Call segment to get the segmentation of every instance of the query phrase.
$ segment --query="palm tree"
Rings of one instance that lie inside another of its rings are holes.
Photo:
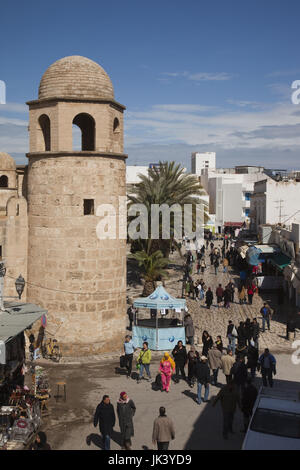
[[[146,208],[148,212],[148,240],[141,240],[134,242],[141,248],[148,252],[154,252],[160,249],[166,257],[169,255],[171,245],[174,241],[174,215],[170,216],[170,238],[166,240],[162,238],[162,221],[160,217],[160,231],[158,240],[151,240],[151,235],[150,231],[151,225],[151,208],[154,203],[159,205],[166,204],[170,207],[177,203],[182,209],[185,204],[189,204],[194,208],[201,202],[204,206],[204,222],[208,221],[207,208],[207,204],[200,197],[206,194],[195,175],[185,174],[184,168],[174,162],[160,162],[159,167],[149,168],[147,176],[143,175],[139,175],[141,181],[128,196],[129,202],[128,209],[134,204],[143,204]],[[151,245],[149,250],[149,239]]]
[[[144,278],[144,287],[143,291],[142,296],[148,296],[155,290],[156,286],[156,281],[164,279],[168,277],[168,273],[165,269],[169,262],[167,258],[164,258],[162,253],[158,250],[151,254],[149,254],[143,250],[130,255],[130,258],[134,259],[138,261],[138,265],[141,273],[141,277]]]

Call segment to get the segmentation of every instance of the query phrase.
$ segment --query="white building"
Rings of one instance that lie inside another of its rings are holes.
[[[255,183],[253,196],[251,198],[251,227],[257,231],[260,224],[269,224],[273,225],[282,224],[289,226],[293,223],[299,223],[300,219],[300,207],[299,203],[300,197],[300,182],[294,179],[292,180],[277,181],[271,178],[268,178]]]
[[[263,167],[245,166],[238,166],[232,169],[217,169],[213,170],[207,169],[202,171],[200,182],[209,195],[209,214],[215,214],[215,223],[216,231],[220,233],[224,227],[239,227],[246,222],[247,226],[250,222],[250,200],[254,190],[254,183],[262,179],[268,178],[263,172]]]
[[[126,185],[134,185],[139,183],[140,181],[139,174],[143,175],[148,176],[148,172],[149,166],[128,166],[127,164],[126,169]]]
[[[197,175],[201,175],[202,170],[207,169],[215,170],[216,166],[216,153],[214,152],[194,152],[191,156],[191,171],[192,173]]]
[[[143,166],[133,165],[132,166],[128,165],[126,167],[126,181],[127,189],[129,189],[131,185],[135,185],[141,182],[139,175],[141,174],[145,176],[148,176],[148,170],[151,168],[155,167],[159,167],[159,163],[151,163],[148,165]],[[183,173],[186,173],[186,168],[183,168]]]

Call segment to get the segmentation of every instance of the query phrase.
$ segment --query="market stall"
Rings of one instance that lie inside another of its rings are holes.
[[[291,259],[282,253],[277,245],[256,245],[248,247],[246,254],[246,260],[252,271],[252,274],[256,276],[257,287],[261,290],[276,290],[283,286],[284,278],[282,272],[285,267],[290,263]]]
[[[183,320],[186,304],[185,299],[178,299],[172,296],[165,290],[163,286],[159,286],[150,296],[143,298],[139,298],[134,301],[134,307],[139,309],[133,328],[133,340],[136,346],[141,347],[146,340],[150,349],[155,350],[168,350],[173,347],[180,339],[185,345],[185,330]],[[148,310],[146,314],[143,313],[144,310]]]
[[[0,314],[0,450],[16,450],[28,448],[34,440],[41,421],[41,401],[38,394],[45,392],[44,388],[40,389],[40,384],[36,379],[35,365],[31,362],[29,368],[26,367],[25,340],[24,332],[30,330],[34,323],[47,313],[46,311],[33,304],[17,302],[4,302],[4,309]],[[31,390],[25,384],[25,372],[30,372],[32,381],[33,379]]]

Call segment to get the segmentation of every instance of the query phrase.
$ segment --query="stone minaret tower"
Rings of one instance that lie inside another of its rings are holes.
[[[85,355],[114,350],[119,350],[125,329],[126,307],[126,240],[119,238],[118,229],[116,239],[99,239],[95,230],[100,219],[96,214],[98,205],[112,203],[118,216],[119,196],[126,196],[126,182],[125,163],[126,157],[123,153],[123,112],[125,107],[114,100],[114,92],[110,78],[99,64],[80,56],[70,56],[59,60],[48,68],[41,79],[38,100],[28,102],[30,118],[30,146],[28,172],[28,222],[29,226],[28,245],[28,275],[27,300],[42,306],[48,310],[48,329],[59,341],[65,355]],[[81,132],[81,151],[73,150],[72,125],[78,126]]]

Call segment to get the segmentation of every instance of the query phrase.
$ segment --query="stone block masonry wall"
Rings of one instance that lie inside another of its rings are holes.
[[[126,314],[126,240],[99,240],[96,233],[96,227],[101,219],[95,215],[83,215],[83,199],[94,199],[94,214],[98,205],[105,203],[113,204],[118,214],[119,196],[126,196],[125,179],[125,158],[113,158],[102,156],[56,156],[52,154],[34,158],[29,155],[28,188],[29,239],[28,246],[28,283],[27,300],[48,309],[48,329],[59,341],[64,355],[85,355],[111,351],[120,349],[125,329]]]

